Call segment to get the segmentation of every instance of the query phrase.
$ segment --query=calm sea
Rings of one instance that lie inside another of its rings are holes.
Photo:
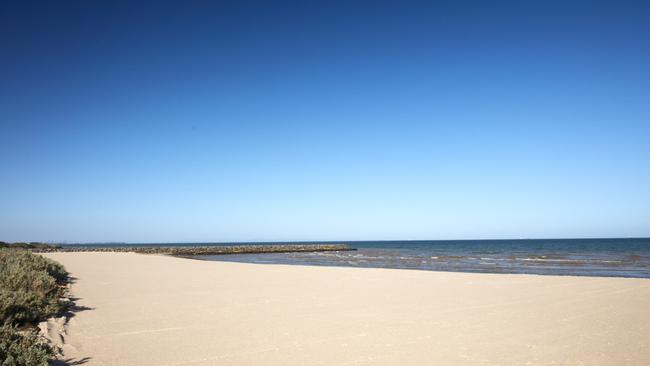
[[[344,242],[359,250],[342,252],[257,254],[211,256],[201,256],[200,259],[254,263],[310,265],[410,269],[441,271],[496,273],[516,273],[556,275],[606,276],[650,278],[650,238],[627,238],[623,239],[561,239],[491,240],[427,241],[368,241]]]

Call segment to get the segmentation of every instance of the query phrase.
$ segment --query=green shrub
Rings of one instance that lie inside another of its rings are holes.
[[[38,321],[46,311],[46,304],[34,293],[22,291],[8,291],[4,289],[0,289],[0,319],[2,319],[2,324],[25,324],[34,323]]]
[[[6,323],[20,325],[36,323],[64,312],[66,303],[63,299],[66,293],[65,285],[68,280],[68,274],[60,264],[43,257],[24,250],[0,249],[0,323]]]
[[[53,277],[58,284],[64,285],[68,279],[68,273],[61,264],[39,255],[36,255],[26,250],[4,248],[0,248],[0,269],[0,273],[9,273],[14,272],[19,273],[22,269],[45,273]],[[24,287],[30,284],[23,283]]]
[[[42,341],[34,329],[35,324],[48,318],[61,315],[68,303],[65,299],[68,274],[60,264],[39,255],[33,254],[29,250],[0,248],[0,366],[45,366],[55,354],[55,350],[50,346]],[[25,330],[18,331],[19,326]]]
[[[43,341],[34,331],[27,331],[19,332],[12,325],[5,324],[0,329],[0,366],[44,366],[48,365],[48,360],[55,356],[56,353],[54,349]]]

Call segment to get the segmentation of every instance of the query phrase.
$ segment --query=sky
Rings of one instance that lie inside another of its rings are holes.
[[[613,237],[650,236],[650,6],[648,2],[598,1],[527,2],[475,1],[235,1],[122,2],[74,1],[0,3],[0,241],[109,242],[224,242],[239,241]]]

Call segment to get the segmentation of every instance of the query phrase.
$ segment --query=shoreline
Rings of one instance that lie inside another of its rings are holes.
[[[309,267],[341,268],[354,269],[367,269],[386,270],[409,271],[443,273],[473,274],[478,275],[507,275],[526,276],[559,277],[594,278],[621,279],[628,279],[645,280],[650,281],[650,277],[615,275],[565,274],[559,273],[537,273],[515,272],[484,272],[478,271],[456,270],[429,269],[421,268],[397,267],[384,267],[364,266],[342,265],[318,264],[292,263],[276,263],[268,262],[260,263],[254,262],[208,259],[197,256],[170,255],[171,257],[201,261],[246,264],[265,266],[286,266]]]
[[[152,244],[62,245],[54,247],[41,244],[36,249],[42,252],[51,251],[130,251],[154,254],[159,253],[204,259],[267,264],[271,263],[376,268],[390,268],[453,272],[488,273],[517,273],[546,275],[639,278],[650,278],[650,239],[626,239],[568,240],[561,239],[545,240],[426,241],[356,242],[353,247],[335,242],[274,243],[202,244],[198,243]],[[39,243],[21,243],[26,246]]]
[[[538,364],[643,365],[650,363],[650,321],[646,318],[650,304],[650,283],[647,279],[467,273],[411,270],[287,265],[266,266],[257,264],[216,261],[187,260],[163,255],[137,255],[133,253],[52,253],[44,255],[62,263],[77,280],[70,289],[81,305],[91,310],[80,312],[70,319],[63,348],[64,356],[75,360],[86,359],[88,365],[328,365],[462,364],[467,365],[499,364],[504,365]]]

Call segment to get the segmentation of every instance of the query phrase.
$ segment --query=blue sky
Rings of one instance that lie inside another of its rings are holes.
[[[433,239],[650,236],[650,6],[641,2],[396,2],[226,2],[110,3],[71,1],[46,5],[2,3],[0,14],[1,68],[0,99],[0,240],[169,242],[186,241]]]

